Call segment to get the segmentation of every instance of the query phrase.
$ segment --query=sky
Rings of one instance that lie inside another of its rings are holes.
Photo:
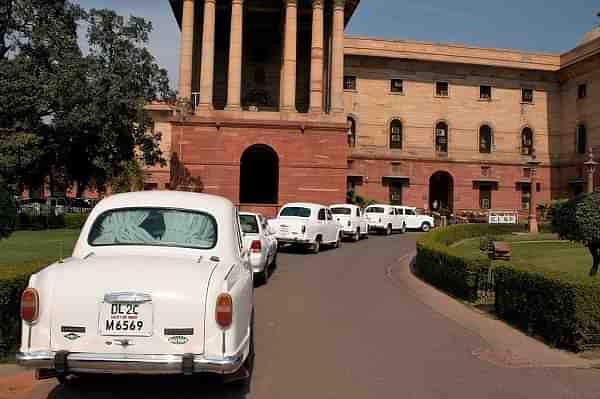
[[[540,52],[564,52],[574,47],[584,34],[600,23],[600,19],[596,15],[600,10],[600,2],[596,0],[504,0],[500,1],[480,0],[405,0],[362,0],[346,30],[347,34],[375,37],[463,44],[482,47],[506,48]],[[168,0],[76,0],[83,8],[110,8],[125,16],[133,15],[146,18],[152,21],[154,28],[151,38],[150,47],[159,64],[168,70],[172,86],[176,88],[178,69],[179,45],[179,30]]]

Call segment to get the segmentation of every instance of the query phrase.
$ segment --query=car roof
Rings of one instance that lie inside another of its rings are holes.
[[[263,216],[262,214],[250,212],[240,212],[239,215],[242,216],[250,216],[259,217]]]
[[[331,205],[330,208],[360,208],[356,205],[352,204],[334,204],[336,205]]]
[[[288,207],[302,207],[315,209],[316,208],[326,208],[326,206],[318,204],[312,203],[289,203],[282,206],[282,209]]]
[[[366,208],[376,207],[393,208],[394,208],[394,206],[385,204],[374,204],[370,205]]]

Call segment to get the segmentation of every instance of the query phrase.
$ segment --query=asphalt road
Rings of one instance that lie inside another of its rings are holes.
[[[376,398],[426,399],[431,398],[545,398],[600,398],[600,372],[595,370],[518,368],[505,368],[480,359],[473,354],[486,348],[485,340],[425,305],[401,283],[392,280],[385,271],[401,257],[413,251],[416,233],[401,236],[373,237],[355,244],[346,242],[339,250],[330,250],[314,255],[288,253],[280,254],[279,264],[268,284],[256,289],[256,361],[253,379],[249,386],[224,386],[197,377],[159,378],[97,378],[82,381],[71,387],[57,386],[54,381],[38,382],[28,398],[169,398],[275,398],[279,399]]]

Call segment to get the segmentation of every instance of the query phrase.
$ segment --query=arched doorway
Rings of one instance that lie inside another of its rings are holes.
[[[246,149],[241,158],[240,171],[240,203],[253,204],[277,204],[278,200],[279,166],[279,160],[276,152],[270,147],[266,145],[258,144]]]
[[[430,186],[429,205],[431,210],[438,211],[445,209],[452,212],[453,208],[453,178],[448,172],[440,171],[433,174],[430,179]]]

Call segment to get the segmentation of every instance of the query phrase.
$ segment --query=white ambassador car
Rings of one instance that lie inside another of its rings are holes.
[[[383,232],[387,235],[391,235],[395,231],[405,232],[407,226],[403,215],[397,207],[388,205],[370,205],[365,210],[370,230],[375,231]]]
[[[83,228],[71,258],[54,264],[32,276],[22,297],[21,314],[23,319],[21,348],[17,356],[18,364],[39,370],[46,375],[55,375],[62,383],[71,379],[67,376],[90,373],[148,374],[179,374],[210,373],[242,378],[250,376],[247,370],[253,358],[253,281],[247,253],[244,249],[237,210],[231,202],[221,197],[181,192],[141,192],[111,196],[100,202],[93,210]]]
[[[420,230],[424,232],[429,232],[435,225],[434,218],[430,216],[426,215],[419,215],[416,208],[414,207],[399,206],[395,208],[403,215],[406,225],[406,229],[416,230]]]
[[[275,266],[277,257],[278,244],[272,229],[268,224],[266,220],[262,214],[240,212],[240,221],[243,234],[244,246],[250,253],[250,263],[254,273],[255,279],[257,279],[262,283],[266,283],[269,276],[269,270]]]
[[[340,244],[341,238],[341,231],[340,226],[333,218],[331,211],[323,205],[306,203],[291,203],[283,206],[279,212],[277,218],[269,221],[269,225],[273,228],[279,245],[288,244],[305,246],[309,248],[312,253],[318,253],[323,245],[331,245],[337,248]]]
[[[342,236],[351,238],[354,242],[358,241],[362,238],[368,236],[368,224],[362,209],[356,205],[344,204],[332,205],[330,208],[332,214],[335,220],[341,225]]]

